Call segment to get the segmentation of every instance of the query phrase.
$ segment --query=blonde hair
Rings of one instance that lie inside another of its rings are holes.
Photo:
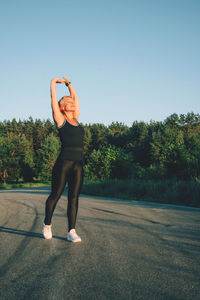
[[[63,103],[66,98],[69,98],[73,100],[74,99],[70,96],[63,96],[58,102],[59,106],[61,107]]]

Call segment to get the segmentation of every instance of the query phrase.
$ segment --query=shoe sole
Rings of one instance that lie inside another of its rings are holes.
[[[42,231],[43,237],[43,238],[49,240],[50,238],[51,240],[53,236],[48,238],[44,236],[44,233]]]
[[[74,241],[70,239],[67,238],[67,241],[74,243],[78,243],[82,242],[82,240]]]
[[[52,237],[48,238],[46,238],[43,234],[44,239],[48,240],[52,239]]]

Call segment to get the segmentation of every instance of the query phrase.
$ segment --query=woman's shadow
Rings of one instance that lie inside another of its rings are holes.
[[[39,238],[44,239],[43,235],[40,233],[32,232],[19,229],[12,228],[1,226],[0,227],[0,232],[4,232],[6,233],[18,235],[30,237]],[[57,239],[66,241],[68,239],[66,238],[53,235],[53,239]]]
[[[51,189],[51,187],[49,186],[43,186],[39,187],[34,187],[20,188],[2,189],[1,188],[0,193],[17,193],[43,194],[49,194]],[[8,227],[0,226],[0,232],[1,232],[18,235],[29,237],[39,238],[44,239],[43,235],[44,234],[40,233],[29,231],[13,228]],[[67,238],[62,237],[53,235],[53,239],[57,239],[67,241]],[[65,192],[66,194],[67,187],[65,187]]]

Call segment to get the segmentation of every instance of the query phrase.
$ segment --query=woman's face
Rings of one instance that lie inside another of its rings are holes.
[[[73,112],[75,111],[75,104],[73,99],[69,98],[65,98],[62,104],[62,108],[64,111],[68,111]]]

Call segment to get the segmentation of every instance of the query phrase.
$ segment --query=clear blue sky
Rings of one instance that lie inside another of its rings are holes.
[[[200,113],[200,0],[194,0],[104,0],[98,1],[80,0],[74,1],[62,0],[58,1],[44,0],[29,1],[25,0],[0,1],[0,13],[1,52],[0,59],[0,120],[10,120],[14,118],[24,120],[31,116],[35,119],[52,119],[50,100],[50,80],[54,77],[60,77],[64,75],[71,80],[79,98],[81,108],[80,121],[84,123],[103,123],[107,125],[114,121],[122,122],[130,126],[134,120],[149,122],[150,120],[161,121],[174,112],[185,114],[192,111],[196,113]],[[67,87],[58,85],[58,98],[67,93]]]

